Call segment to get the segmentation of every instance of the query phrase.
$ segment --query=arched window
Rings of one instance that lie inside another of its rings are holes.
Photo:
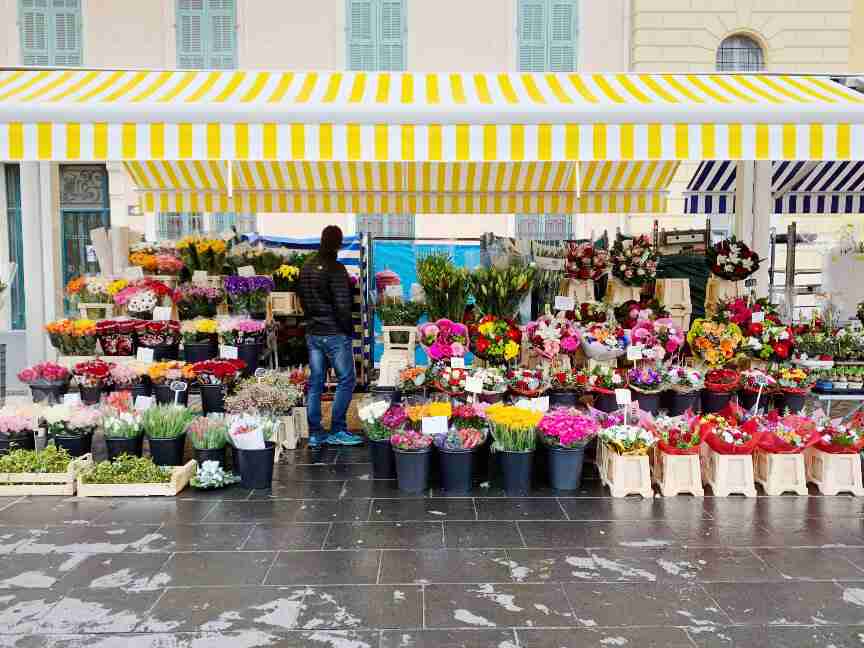
[[[718,48],[716,60],[716,70],[722,72],[755,72],[764,70],[764,54],[761,45],[751,37],[744,35],[738,34],[727,37]]]

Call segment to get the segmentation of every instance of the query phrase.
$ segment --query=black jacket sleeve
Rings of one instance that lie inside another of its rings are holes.
[[[329,286],[333,302],[334,316],[339,327],[347,336],[351,337],[353,333],[352,313],[353,299],[353,290],[350,278],[345,267],[341,264],[337,264],[337,268],[328,273]]]

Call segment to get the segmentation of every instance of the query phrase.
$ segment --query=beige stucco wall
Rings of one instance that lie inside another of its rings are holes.
[[[581,0],[579,7],[579,71],[587,73],[614,72],[627,72],[629,64],[629,50],[630,28],[629,15],[631,0]]]
[[[20,39],[18,31],[17,16],[17,12],[18,0],[0,0],[0,64],[5,65],[18,65],[21,63],[20,48]]]
[[[89,66],[135,68],[161,67],[175,67],[174,3],[165,1],[93,0],[82,0],[83,46],[84,64]]]
[[[864,74],[864,3],[860,0],[853,1],[852,25],[852,47],[850,59],[850,72]]]

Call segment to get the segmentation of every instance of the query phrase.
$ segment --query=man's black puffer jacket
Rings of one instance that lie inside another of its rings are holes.
[[[298,295],[305,315],[307,335],[346,335],[350,337],[353,332],[351,312],[353,303],[351,282],[345,266],[335,259],[322,256],[319,252],[308,260],[301,269],[298,282]]]

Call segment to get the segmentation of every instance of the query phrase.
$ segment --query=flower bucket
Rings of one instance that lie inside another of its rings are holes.
[[[512,496],[525,495],[530,490],[534,459],[534,450],[522,452],[497,451],[504,490],[507,495]]]
[[[699,392],[695,391],[684,393],[671,390],[664,394],[662,401],[668,412],[669,416],[678,416],[686,412],[688,409],[695,413],[698,411],[699,401]]]
[[[199,387],[201,396],[202,410],[205,416],[211,413],[224,413],[225,385],[202,385]]]
[[[55,435],[53,438],[55,445],[59,448],[66,449],[69,454],[73,457],[80,457],[91,452],[92,448],[93,432],[89,432],[81,436],[61,436]]]
[[[727,406],[732,396],[732,392],[714,392],[707,390],[702,390],[701,395],[702,412],[706,414],[720,412]]]
[[[153,386],[153,394],[157,404],[174,404],[175,396],[175,392],[170,388],[170,384],[158,384]],[[179,392],[178,404],[188,407],[189,389]]]
[[[13,450],[23,449],[26,450],[35,450],[35,440],[34,433],[30,431],[15,433],[10,435],[0,434],[0,457]]]
[[[641,410],[655,415],[659,412],[660,406],[660,392],[648,393],[640,392],[635,389],[631,390],[634,400],[638,403]]]
[[[369,440],[368,443],[373,479],[396,479],[396,467],[394,454],[389,439],[381,440]]]
[[[241,477],[241,486],[246,489],[265,490],[272,488],[273,471],[275,452],[275,444],[271,442],[265,442],[265,449],[249,450],[234,448],[234,455],[238,471]]]
[[[153,311],[138,311],[140,312],[127,311],[127,314],[130,318],[135,319],[147,321],[153,321]]]
[[[198,317],[209,318],[214,318],[217,314],[217,305],[207,303],[199,306],[186,306],[178,304],[178,316],[180,320],[191,320]]]
[[[394,448],[398,486],[400,491],[410,494],[420,494],[427,488],[432,454],[431,447],[418,451],[405,451]]]
[[[611,393],[598,392],[594,394],[594,408],[603,412],[610,413],[618,410],[618,406],[615,394]]]
[[[584,462],[585,447],[567,448],[548,446],[548,471],[551,487],[556,490],[567,491],[577,490],[580,486]]]
[[[477,448],[445,450],[438,448],[439,456],[441,486],[445,492],[453,494],[464,494],[469,492],[472,487],[477,456]]]
[[[782,392],[774,394],[774,406],[781,414],[785,412],[787,408],[793,414],[801,411],[805,405],[807,394],[805,393]]]
[[[143,435],[135,438],[113,438],[107,437],[105,438],[108,460],[112,461],[124,453],[132,456],[141,457],[143,454]]]
[[[34,403],[43,403],[47,405],[56,404],[60,403],[68,390],[68,381],[60,384],[40,385],[30,384],[31,397]]]
[[[96,405],[100,403],[101,397],[104,391],[107,391],[101,386],[91,387],[79,386],[79,389],[81,400],[85,405]]]
[[[237,346],[238,359],[243,361],[247,364],[242,374],[246,377],[253,375],[258,368],[262,345],[259,343],[254,343],[250,344],[245,344]]]
[[[151,396],[151,385],[149,381],[145,379],[131,387],[130,391],[132,395],[133,403],[137,397],[142,396]]]
[[[738,403],[743,409],[748,411],[754,407],[757,401],[758,392],[747,390],[739,390],[737,393]],[[760,405],[766,405],[768,400],[770,397],[764,390],[760,399],[759,398]],[[764,409],[764,407],[760,407],[760,409]]]
[[[184,343],[183,350],[185,362],[192,363],[213,359],[218,356],[218,346],[212,342],[199,342],[197,343]]]
[[[217,461],[223,469],[225,466],[225,448],[211,449],[203,449],[193,448],[193,456],[199,467],[206,461]]]
[[[184,465],[184,460],[183,462],[186,440],[186,433],[174,438],[163,439],[147,437],[151,456],[155,464],[162,466],[175,466]]]
[[[549,402],[549,408],[560,407],[576,407],[578,404],[578,393],[571,391],[557,391],[553,390],[548,392]]]
[[[170,360],[177,360],[179,356],[179,345],[174,344],[172,345],[156,345],[152,347],[153,351],[153,356],[154,362]]]

